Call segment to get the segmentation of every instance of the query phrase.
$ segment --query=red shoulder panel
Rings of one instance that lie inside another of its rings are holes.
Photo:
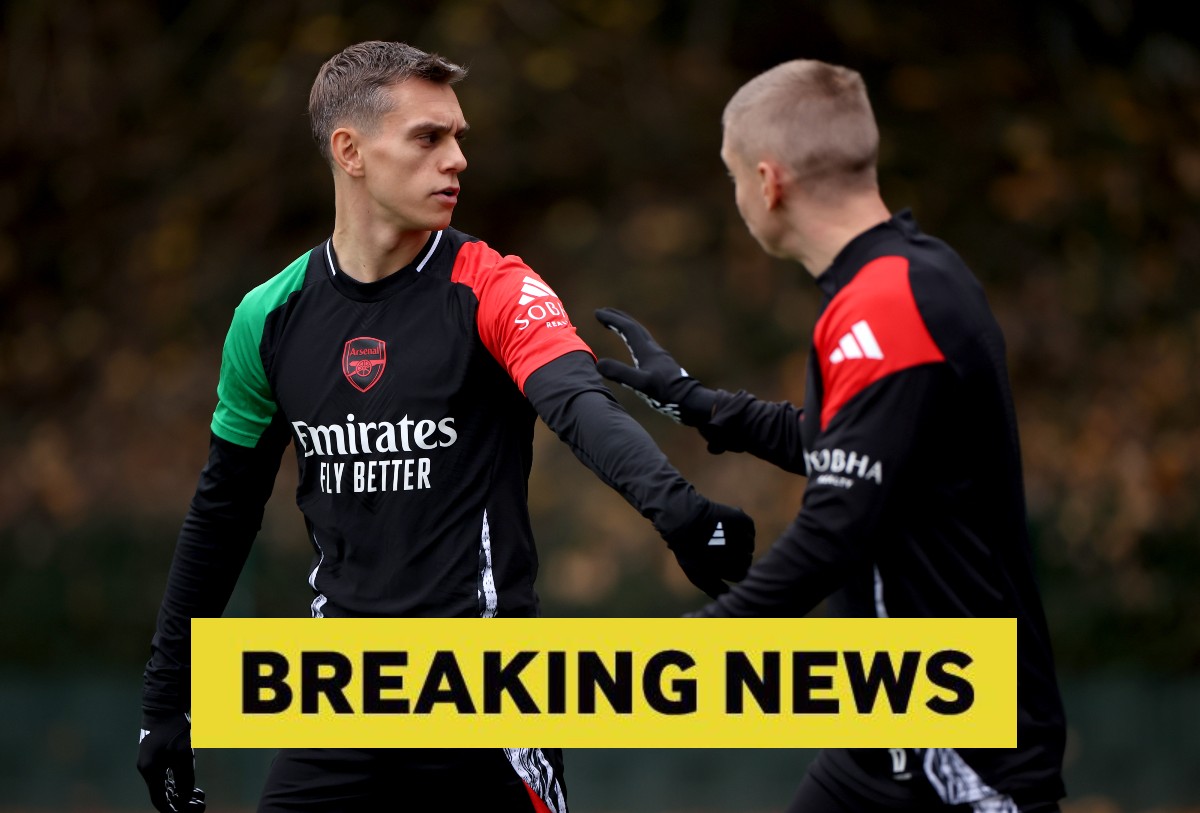
[[[933,340],[915,302],[909,278],[908,260],[896,255],[876,259],[862,268],[851,282],[834,296],[814,328],[814,345],[824,386],[821,420],[822,431],[845,404],[870,385],[889,375],[914,366],[943,361],[944,356]]]
[[[545,281],[518,257],[501,255],[481,241],[462,244],[456,258],[451,280],[472,288],[478,301],[477,328],[484,344],[522,390],[529,375],[545,364],[569,352],[580,350],[595,355],[578,335],[561,301]]]

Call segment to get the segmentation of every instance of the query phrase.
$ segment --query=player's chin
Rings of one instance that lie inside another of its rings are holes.
[[[410,210],[402,220],[401,225],[405,230],[414,231],[441,231],[450,225],[454,209],[441,206],[413,210]]]
[[[447,228],[451,223],[453,212],[453,207],[448,208],[444,208],[430,215],[427,220],[428,224],[427,229],[434,231],[438,231]]]
[[[405,226],[406,230],[436,232],[446,229],[451,224],[451,218],[449,214],[437,216],[433,216],[409,219]]]

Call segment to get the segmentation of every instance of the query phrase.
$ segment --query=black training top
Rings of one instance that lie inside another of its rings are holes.
[[[256,446],[273,422],[283,424],[296,447],[300,468],[298,499],[318,561],[309,579],[316,592],[313,615],[398,615],[493,616],[501,606],[508,615],[534,615],[533,577],[536,565],[525,501],[534,411],[519,389],[533,369],[568,352],[586,349],[550,288],[528,267],[452,230],[434,233],[408,273],[401,271],[372,284],[361,284],[339,271],[329,240],[250,293],[236,311],[225,348],[212,433],[242,446]],[[380,544],[401,537],[405,544]]]
[[[310,574],[313,616],[533,616],[539,611],[534,582],[539,567],[526,503],[534,424],[539,414],[584,463],[666,534],[686,529],[711,507],[672,467],[642,428],[615,402],[554,291],[526,264],[456,230],[435,231],[412,264],[375,283],[361,284],[341,272],[329,241],[307,252],[276,276],[249,293],[236,311],[224,348],[209,458],[179,537],[145,674],[144,705],[149,709],[187,709],[191,618],[221,615],[258,530],[285,445],[294,444],[299,468],[298,498],[314,554]]]
[[[809,478],[799,515],[744,581],[700,613],[713,616],[804,615],[829,596],[831,613],[853,617],[1016,617],[1018,625],[1018,749],[958,751],[979,777],[978,788],[1017,795],[1036,788],[1060,796],[1065,724],[1045,617],[1035,579],[1027,527],[1016,419],[1006,369],[1004,340],[979,284],[965,264],[946,244],[923,233],[906,211],[854,238],[816,281],[825,296],[813,336],[804,408],[759,401],[744,393],[720,393],[711,423],[701,429],[713,450],[747,451]]]

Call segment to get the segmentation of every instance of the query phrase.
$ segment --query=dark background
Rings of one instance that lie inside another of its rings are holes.
[[[865,75],[882,131],[881,186],[891,208],[911,207],[924,228],[954,244],[983,281],[1005,332],[1023,438],[1032,533],[1073,726],[1068,765],[1072,812],[1200,808],[1200,590],[1200,424],[1196,416],[1200,230],[1200,49],[1180,10],[1129,0],[908,4],[847,0],[802,3],[657,0],[465,0],[437,3],[44,2],[13,0],[0,16],[0,566],[0,810],[136,808],[144,794],[133,768],[138,682],[178,524],[205,457],[221,342],[239,297],[327,235],[332,223],[331,180],[308,135],[306,97],[317,68],[330,54],[359,39],[402,39],[470,67],[458,95],[472,128],[456,226],[530,262],[564,298],[582,335],[603,355],[623,350],[590,316],[605,304],[632,311],[706,384],[799,401],[818,293],[802,268],[766,258],[743,229],[719,157],[721,108],[741,82],[785,59],[809,56],[852,66]],[[539,588],[549,615],[670,616],[700,603],[649,526],[541,427],[530,496],[543,559]],[[628,752],[577,752],[568,762],[576,810],[768,810],[783,805],[809,752]],[[684,471],[708,494],[753,513],[765,546],[793,517],[804,483],[751,458],[708,456],[700,439],[620,395]],[[229,614],[307,615],[308,551],[292,496],[296,467],[286,458],[265,525]],[[262,752],[201,753],[216,810],[252,806],[261,776]]]

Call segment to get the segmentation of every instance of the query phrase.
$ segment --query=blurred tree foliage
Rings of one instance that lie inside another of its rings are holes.
[[[0,471],[0,593],[9,609],[0,648],[17,665],[109,657],[127,664],[143,656],[177,527],[205,454],[221,341],[239,296],[325,236],[331,225],[330,179],[307,134],[306,93],[320,63],[345,44],[364,39],[403,39],[470,66],[458,93],[472,128],[457,226],[527,260],[556,285],[583,336],[603,355],[621,350],[589,317],[595,306],[618,305],[640,316],[695,374],[713,385],[799,401],[817,293],[803,270],[765,258],[741,227],[718,155],[722,104],[745,79],[787,58],[814,57],[850,65],[866,75],[884,136],[880,181],[890,206],[912,207],[924,227],[954,244],[983,279],[1006,331],[1024,441],[1031,520],[1060,659],[1071,668],[1128,663],[1193,672],[1200,667],[1200,563],[1197,273],[1200,265],[1200,51],[1179,10],[1122,0],[1000,3],[730,0],[449,0],[442,2],[153,3],[117,0],[83,3],[10,0],[0,35]],[[557,614],[666,614],[698,603],[647,524],[542,431],[531,496],[542,545],[545,610]],[[804,483],[749,458],[707,456],[698,437],[628,403],[687,474],[712,496],[741,504],[757,517],[765,545],[793,517]],[[307,554],[291,497],[295,466],[287,461],[233,613],[305,613]]]

